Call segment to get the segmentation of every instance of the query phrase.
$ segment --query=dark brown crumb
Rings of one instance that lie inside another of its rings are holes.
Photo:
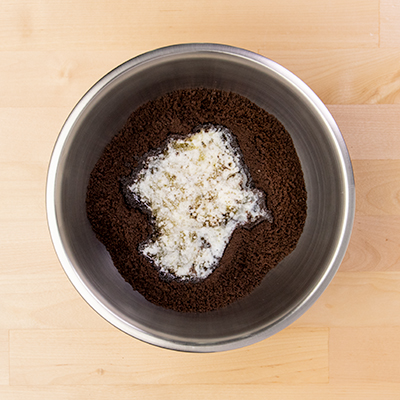
[[[306,217],[306,190],[301,166],[290,135],[275,117],[238,94],[208,89],[191,89],[173,92],[145,104],[133,112],[125,125],[109,144],[93,169],[87,191],[87,215],[97,237],[107,248],[116,267],[125,280],[148,300],[154,304],[181,312],[205,312],[221,308],[247,295],[260,284],[265,275],[295,248],[303,229]],[[170,135],[188,135],[198,126],[206,123],[225,126],[235,135],[255,186],[266,193],[268,209],[273,213],[273,223],[264,221],[249,229],[242,227],[235,230],[218,267],[209,277],[199,282],[168,280],[162,277],[148,259],[138,252],[138,247],[152,232],[148,214],[127,204],[121,189],[120,180],[130,175],[144,154],[161,146]]]

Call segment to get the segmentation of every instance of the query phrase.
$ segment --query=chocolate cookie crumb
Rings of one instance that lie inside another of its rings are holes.
[[[201,88],[175,91],[143,105],[133,112],[124,126],[108,145],[92,171],[87,192],[87,215],[95,233],[108,250],[116,267],[123,278],[148,300],[154,304],[181,312],[205,312],[221,308],[247,295],[260,284],[265,275],[295,248],[303,229],[306,217],[306,190],[301,166],[290,135],[276,118],[244,97],[234,93]],[[139,208],[126,203],[120,182],[138,167],[139,160],[152,149],[157,149],[172,135],[188,136],[196,127],[205,124],[221,125],[229,129],[235,136],[255,186],[266,193],[267,207],[273,214],[273,223],[266,220],[250,228],[240,227],[235,230],[216,270],[205,279],[197,282],[172,280],[163,278],[149,260],[138,251],[139,245],[147,240],[152,231],[149,215]]]

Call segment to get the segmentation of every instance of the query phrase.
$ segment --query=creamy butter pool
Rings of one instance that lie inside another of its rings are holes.
[[[238,148],[235,144],[232,133],[224,127],[208,125],[202,127],[196,132],[184,138],[173,138],[160,150],[145,157],[142,169],[136,171],[128,186],[128,194],[132,195],[136,202],[147,208],[152,215],[154,226],[154,234],[141,246],[140,251],[147,257],[164,273],[183,280],[192,279],[204,279],[215,269],[233,232],[237,226],[266,219],[272,221],[271,213],[266,207],[265,193],[250,186],[250,179]]]

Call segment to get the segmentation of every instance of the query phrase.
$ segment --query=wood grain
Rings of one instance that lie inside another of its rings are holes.
[[[270,339],[246,348],[228,352],[209,354],[196,354],[182,353],[164,350],[136,341],[116,330],[111,331],[77,330],[28,330],[11,331],[10,344],[10,381],[12,385],[71,384],[170,384],[178,385],[183,384],[263,384],[268,382],[293,383],[319,383],[328,382],[328,328],[294,328],[283,331]]]
[[[63,124],[71,110],[67,108],[57,107],[52,106],[47,108],[37,107],[0,107],[0,125],[1,157],[0,162],[5,163],[14,163],[6,173],[0,168],[1,180],[11,180],[24,178],[43,181],[43,171],[35,176],[26,175],[29,169],[32,165],[38,165],[46,170],[58,134]],[[22,175],[8,176],[15,167]]]
[[[0,385],[9,385],[9,331],[7,330],[0,329]]]
[[[400,383],[400,341],[398,340],[400,333],[400,327],[383,327],[351,328],[345,327],[343,328],[332,328],[330,331],[330,351],[335,352],[335,356],[330,358],[330,377],[331,381],[352,382],[380,382],[385,383],[389,382]]]
[[[264,55],[277,61],[296,74],[310,86],[326,104],[398,104],[400,100],[400,77],[398,67],[400,60],[400,54],[397,49],[387,48],[365,49],[361,48],[332,50],[320,49],[299,50],[275,53],[261,47],[260,52]]]
[[[345,272],[340,269],[329,286],[312,308],[295,322],[293,326],[315,326],[340,327],[400,327],[400,315],[397,310],[400,306],[400,272]],[[347,350],[351,352],[351,345]]]
[[[400,0],[290,0],[285,2],[252,0],[246,2],[219,0],[186,1],[102,0],[98,1],[2,0],[0,4],[0,365],[0,400],[157,399],[295,399],[396,400],[400,399],[400,312]],[[192,41],[226,43],[255,51],[285,66],[308,84],[329,108],[342,132],[353,162],[357,194],[356,217],[349,247],[339,271],[324,293],[308,311],[284,331],[253,346],[220,354],[190,354],[171,352],[144,344],[121,333],[95,313],[78,294],[65,275],[53,250],[47,227],[44,201],[47,166],[58,132],[74,105],[95,82],[114,67],[137,55],[161,46]]]
[[[66,107],[69,111],[93,84],[113,68],[142,52],[153,49],[153,47],[145,46],[139,41],[136,45],[120,51],[113,50],[61,51],[2,51],[0,59],[0,85],[2,92],[0,99],[0,107]],[[296,49],[292,50],[272,49],[268,47],[253,49],[281,64],[305,81],[326,104],[400,104],[400,76],[398,68],[400,64],[400,52],[396,49],[383,49],[379,48],[367,49]]]
[[[53,263],[46,265],[48,258],[46,254],[40,258],[35,258],[37,254],[24,253],[15,260],[22,266],[9,262],[3,264],[12,266],[2,273],[2,279],[0,283],[0,329],[21,329],[74,328],[78,329],[91,328],[114,329],[108,323],[95,312],[90,307],[78,294],[65,275],[54,254],[52,254]],[[17,246],[11,246],[10,251],[6,254],[10,255],[19,253]],[[47,241],[43,248],[52,252],[51,244]],[[25,259],[35,259],[29,263]]]
[[[357,201],[356,207],[358,215],[400,215],[400,160],[372,160],[362,161],[356,160],[353,164],[354,171],[356,179],[356,189]]]
[[[256,385],[244,384],[222,385],[180,385],[177,389],[177,385],[76,385],[26,386],[22,385],[10,387],[0,387],[0,398],[7,400],[67,400],[86,399],[107,400],[111,399],[126,400],[159,399],[190,400],[218,399],[225,400],[233,400],[240,399],[257,400],[267,398],[271,400],[280,400],[284,399],[291,400],[305,399],[310,400],[375,400],[379,399],[392,400],[398,400],[400,391],[400,385],[388,383],[384,385],[373,383],[345,383],[341,384],[288,385],[280,384],[268,384]]]
[[[354,105],[350,106],[334,105],[327,106],[335,119],[344,136],[350,155],[352,160],[385,160],[400,159],[400,137],[399,133],[400,121],[400,105]],[[357,184],[357,190],[359,189]]]
[[[1,42],[0,50],[58,50],[61,42],[64,49],[82,49],[87,50],[122,49],[141,43],[150,49],[173,43],[188,42],[208,42],[227,43],[253,49],[273,43],[276,48],[295,48],[299,45],[306,47],[376,47],[379,42],[378,0],[332,0],[322,3],[316,0],[287,0],[283,8],[279,2],[270,2],[266,4],[263,0],[254,0],[236,3],[234,7],[229,7],[225,1],[172,0],[167,3],[150,2],[142,0],[120,2],[119,7],[107,0],[78,2],[74,1],[56,2],[42,2],[39,8],[34,2],[5,0],[0,10]]]
[[[3,220],[16,218],[22,220],[28,219],[32,220],[32,215],[39,216],[45,215],[44,195],[45,189],[43,178],[41,181],[35,180],[30,181],[26,180],[22,186],[22,181],[8,181],[3,187],[7,190],[8,196],[2,198],[0,205],[2,209],[2,218]],[[26,202],[26,195],[28,195],[30,199]]]
[[[399,1],[395,0],[380,0],[380,46],[385,47],[400,48],[400,5]]]
[[[357,215],[354,224],[350,243],[346,254],[339,271],[400,271],[400,220],[399,216],[367,216]]]

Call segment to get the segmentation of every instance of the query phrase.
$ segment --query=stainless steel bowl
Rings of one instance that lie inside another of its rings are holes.
[[[61,130],[49,164],[47,187],[47,211],[49,227],[56,252],[67,275],[80,294],[101,316],[126,333],[143,341],[166,348],[185,351],[204,352],[228,350],[251,344],[271,336],[291,324],[313,304],[331,281],[343,258],[351,233],[355,207],[355,190],[351,162],[342,136],[333,118],[321,101],[302,81],[280,65],[259,55],[242,49],[217,44],[186,44],[163,48],[141,55],[119,66],[104,77],[89,90],[74,108]],[[117,272],[105,248],[96,238],[86,217],[85,196],[90,173],[106,145],[125,122],[130,113],[141,104],[173,90],[200,86],[233,91],[246,97],[277,117],[291,134],[303,168],[308,196],[308,214],[304,230],[296,249],[265,277],[261,285],[247,297],[223,309],[203,314],[179,313],[153,305],[132,289]]]

